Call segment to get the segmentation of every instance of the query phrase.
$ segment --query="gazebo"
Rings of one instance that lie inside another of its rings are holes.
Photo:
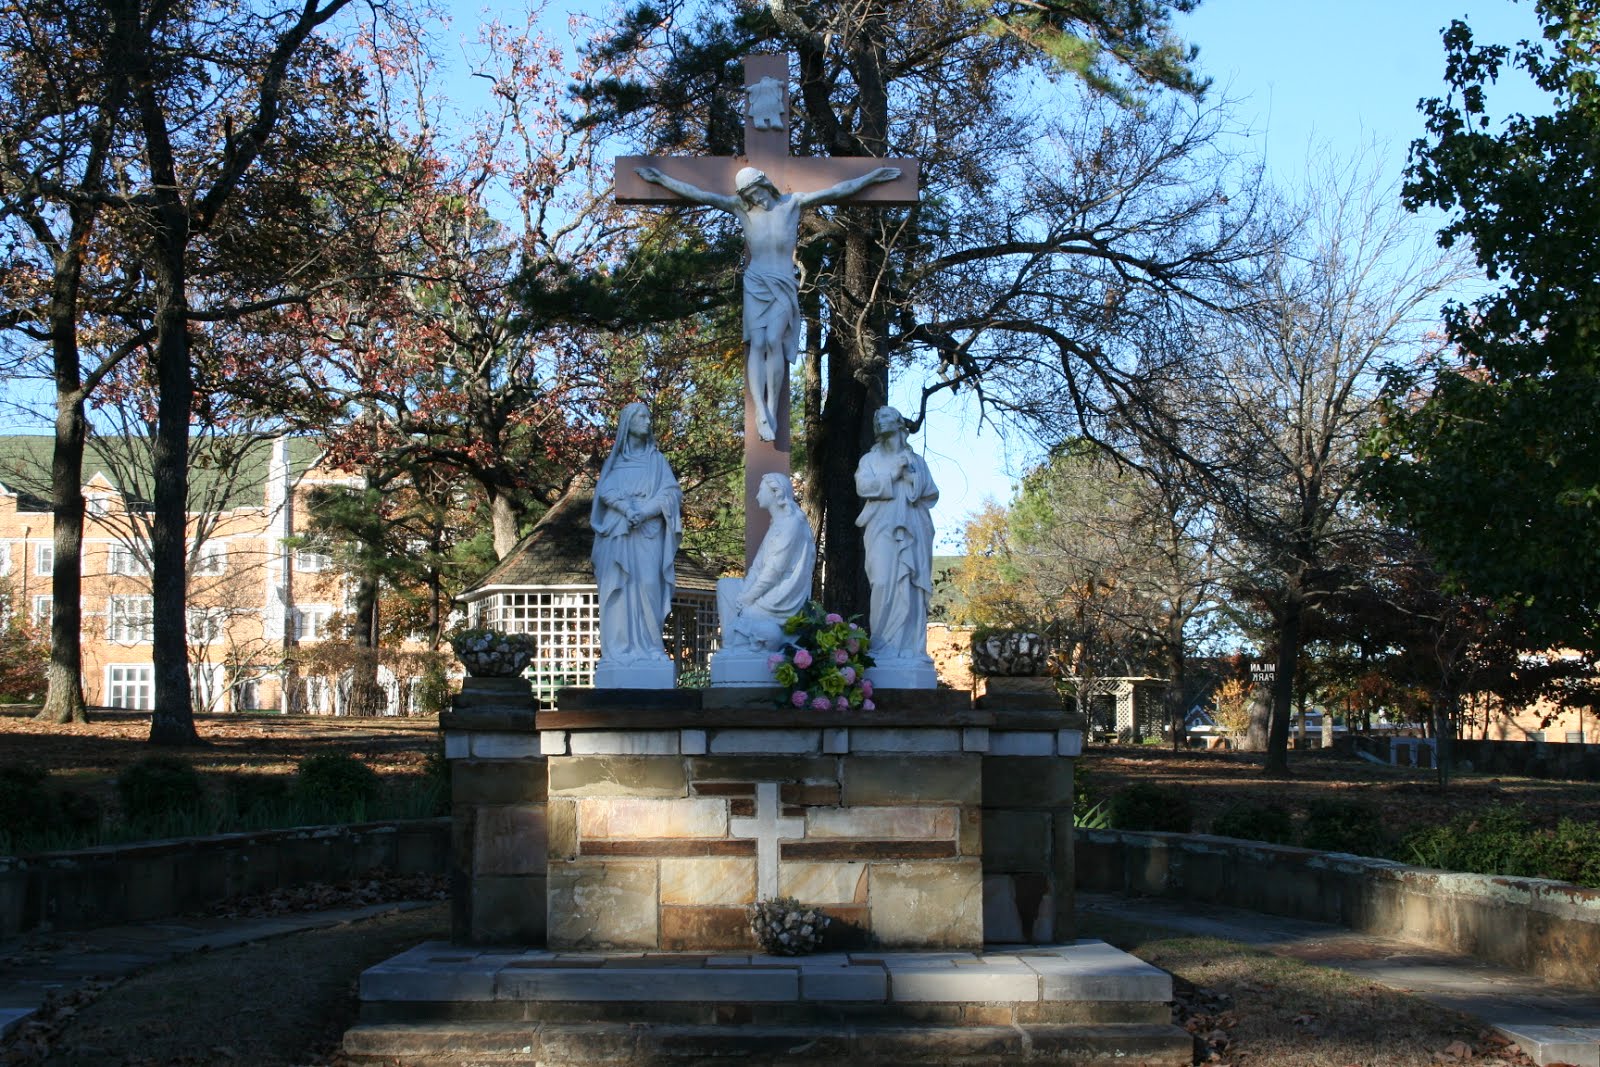
[[[592,476],[584,474],[480,584],[457,597],[468,613],[469,625],[534,636],[536,647],[527,673],[537,698],[550,701],[559,687],[591,685],[600,653],[598,593],[590,560],[593,534],[589,519],[594,488]],[[676,564],[677,586],[664,628],[664,646],[677,663],[680,685],[707,672],[719,631],[715,592],[716,576],[680,551]]]

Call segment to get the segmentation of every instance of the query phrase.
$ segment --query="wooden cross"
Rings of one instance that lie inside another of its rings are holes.
[[[756,812],[755,817],[737,817],[729,819],[729,836],[738,839],[754,839],[757,844],[758,900],[770,900],[779,896],[779,875],[780,841],[784,839],[799,839],[804,837],[805,819],[796,817],[781,817],[778,783],[773,782],[757,783]]]
[[[847,202],[889,206],[916,204],[918,197],[918,164],[916,160],[857,157],[796,157],[789,155],[788,56],[764,55],[744,58],[746,93],[743,155],[731,157],[617,157],[613,185],[618,203],[649,205],[683,204],[684,200],[675,193],[642,179],[635,170],[652,166],[667,175],[707,190],[735,193],[734,174],[747,165],[762,170],[782,194],[825,189],[883,166],[898,167],[900,178],[866,187]],[[789,398],[786,378],[776,413],[777,440],[764,442],[756,431],[756,405],[750,382],[746,381],[744,434],[745,440],[746,566],[750,564],[771,520],[769,514],[755,503],[761,478],[768,473],[790,474]]]

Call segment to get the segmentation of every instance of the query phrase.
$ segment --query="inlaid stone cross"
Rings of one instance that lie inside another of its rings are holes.
[[[780,840],[804,838],[805,820],[799,817],[781,817],[778,783],[762,782],[756,786],[756,815],[752,817],[737,817],[729,820],[729,837],[741,839],[754,839],[757,845],[758,900],[768,900],[778,897]]]
[[[793,258],[801,210],[808,205],[839,202],[903,205],[917,202],[918,168],[916,160],[790,156],[787,95],[788,56],[770,55],[745,57],[744,155],[735,157],[618,157],[613,187],[620,203],[658,205],[691,201],[724,209],[739,218],[745,231],[747,259],[744,278],[746,521],[746,563],[750,563],[770,520],[754,500],[762,477],[769,473],[788,475],[790,450],[788,366],[796,357],[801,325]]]

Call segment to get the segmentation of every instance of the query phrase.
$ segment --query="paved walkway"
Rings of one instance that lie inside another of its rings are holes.
[[[434,902],[404,902],[253,918],[185,918],[161,920],[82,931],[35,933],[0,941],[0,1039],[6,1036],[39,1009],[51,993],[68,991],[86,983],[115,981],[197,951],[216,950],[310,929],[324,928],[396,911],[429,906]]]
[[[1357,933],[1341,927],[1192,902],[1081,893],[1077,897],[1080,915],[1100,914],[1190,935],[1207,936],[1249,944],[1277,954],[1344,971],[1477,1018],[1515,1040],[1536,1063],[1600,1067],[1600,992],[1559,987],[1543,979],[1468,958],[1436,952],[1408,943]]]
[[[1340,969],[1478,1018],[1516,1040],[1537,1063],[1600,1067],[1600,993],[1560,988],[1543,980],[1465,958],[1436,953],[1410,944],[1359,934],[1340,927],[1268,916],[1253,912],[1151,898],[1079,894],[1079,908],[1086,914],[1101,914],[1178,932],[1234,940],[1318,965]],[[5,1035],[36,1011],[51,992],[68,990],[86,982],[120,979],[195,951],[219,949],[286,934],[364,919],[398,909],[429,906],[418,902],[241,919],[174,919],[84,931],[29,935],[0,942],[0,1037]]]

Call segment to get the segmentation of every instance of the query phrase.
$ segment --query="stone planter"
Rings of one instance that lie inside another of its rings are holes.
[[[1000,631],[981,637],[974,635],[971,648],[972,671],[977,676],[1026,677],[1045,675],[1048,663],[1049,647],[1043,636],[1037,633],[1022,631]]]
[[[523,634],[503,634],[495,632],[471,631],[452,639],[452,648],[469,675],[475,677],[514,677],[521,674],[531,660],[534,649],[533,637]]]

